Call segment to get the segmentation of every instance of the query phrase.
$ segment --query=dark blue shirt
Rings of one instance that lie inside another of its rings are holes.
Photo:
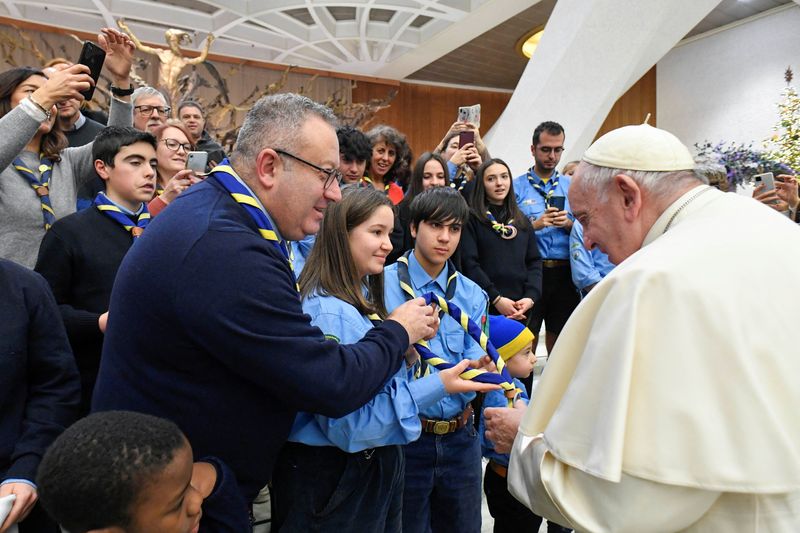
[[[123,261],[113,290],[101,365],[93,401],[93,410],[127,409],[172,419],[185,432],[197,457],[217,456],[233,469],[248,503],[269,480],[277,453],[285,440],[298,409],[338,418],[361,406],[374,396],[399,367],[409,340],[404,329],[391,319],[369,331],[359,343],[345,346],[329,340],[304,316],[288,261],[272,243],[261,237],[253,220],[212,175],[180,196],[150,224]]]

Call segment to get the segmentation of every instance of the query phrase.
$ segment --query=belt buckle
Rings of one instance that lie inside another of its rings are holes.
[[[437,435],[441,435],[448,434],[450,429],[450,421],[443,421],[439,420],[441,421],[436,421],[433,427],[433,433]]]

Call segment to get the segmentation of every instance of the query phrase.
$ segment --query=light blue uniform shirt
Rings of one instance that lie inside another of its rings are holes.
[[[293,268],[296,278],[298,279],[315,243],[316,235],[307,235],[304,239],[297,241],[291,241],[290,244],[292,252]]]
[[[576,220],[573,224],[569,239],[570,243],[570,259],[572,280],[576,287],[579,291],[602,280],[615,266],[609,259],[607,255],[595,247],[590,251],[586,249],[583,243],[583,232],[582,225]]]
[[[320,415],[302,412],[297,415],[288,440],[314,446],[333,446],[350,453],[387,445],[402,445],[415,441],[421,435],[420,408],[435,404],[446,395],[444,386],[437,376],[410,381],[404,363],[396,374],[386,383],[383,389],[364,406],[341,418],[330,418]],[[371,321],[350,304],[333,297],[314,294],[302,300],[303,311],[311,316],[311,323],[321,329],[325,336],[342,344],[352,344],[358,342],[373,326]]]
[[[479,432],[483,457],[493,460],[501,465],[508,466],[509,462],[509,454],[502,454],[495,451],[493,442],[485,437],[485,427],[484,410],[488,407],[508,407],[508,400],[505,396],[503,390],[494,390],[489,392],[485,395],[480,414]],[[516,387],[522,391],[514,401],[521,400],[527,405],[530,401],[523,383],[515,377],[514,382]]]
[[[535,234],[540,253],[543,259],[555,259],[566,260],[569,256],[569,233],[563,228],[551,226],[537,230]],[[516,201],[521,211],[532,222],[542,216],[546,209],[544,197],[530,184],[527,173],[513,179],[513,184]],[[556,171],[546,184],[533,172],[534,182],[541,184],[546,195],[553,189],[553,196],[565,196],[565,208],[570,219],[575,220],[570,211],[568,196],[568,191],[571,180],[571,176],[561,175]],[[558,184],[554,189],[553,184],[558,177]]]
[[[436,337],[428,341],[428,346],[433,353],[454,364],[464,359],[478,359],[486,353],[451,316],[443,315]],[[459,274],[455,294],[452,301],[477,324],[483,327],[485,323],[488,301],[486,293],[476,284],[464,276]],[[428,275],[416,259],[413,252],[409,256],[409,274],[412,286],[416,295],[420,296],[428,292],[432,292],[444,298],[447,284],[447,268],[443,269],[435,280]],[[475,393],[450,394],[434,405],[420,407],[420,414],[425,418],[446,420],[451,419],[460,414],[474,397]],[[406,295],[400,287],[397,271],[398,264],[396,263],[384,268],[384,284],[385,304],[390,312],[406,301]],[[430,366],[431,376],[439,371]]]

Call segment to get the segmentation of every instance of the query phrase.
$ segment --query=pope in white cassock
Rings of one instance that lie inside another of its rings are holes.
[[[569,200],[576,218],[583,224],[586,247],[598,246],[619,266],[593,289],[572,315],[558,341],[530,406],[524,413],[512,450],[508,479],[510,492],[540,515],[584,532],[800,532],[800,229],[779,213],[749,198],[719,191],[702,183],[692,170],[694,164],[688,149],[672,134],[646,125],[624,127],[604,135],[588,149],[572,181]],[[521,409],[488,411],[488,437],[502,441],[503,424],[519,423]]]

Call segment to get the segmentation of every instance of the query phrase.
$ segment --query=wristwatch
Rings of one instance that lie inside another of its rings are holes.
[[[132,85],[125,89],[120,88],[110,85],[109,87],[112,94],[113,95],[118,97],[129,96],[135,91]]]

